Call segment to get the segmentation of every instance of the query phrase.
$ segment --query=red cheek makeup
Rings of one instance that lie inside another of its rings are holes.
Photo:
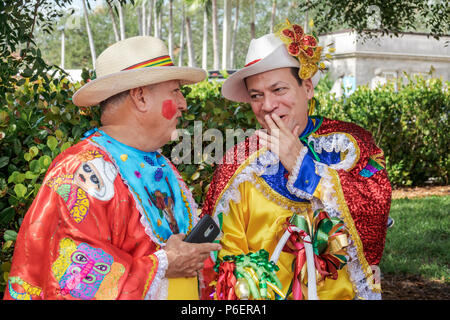
[[[174,116],[176,114],[177,110],[175,103],[174,104],[173,100],[164,100],[162,104],[162,114],[166,119],[171,120]]]

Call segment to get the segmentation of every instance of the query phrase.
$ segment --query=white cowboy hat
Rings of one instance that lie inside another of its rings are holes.
[[[120,41],[112,45],[102,52],[96,61],[96,74],[97,78],[87,83],[76,92],[72,98],[73,103],[78,106],[94,106],[114,95],[130,89],[171,80],[180,80],[181,85],[190,84],[201,81],[206,77],[206,73],[203,69],[188,67],[175,67],[169,55],[167,48],[161,39],[149,36],[137,36]]]
[[[301,68],[298,60],[289,54],[284,43],[275,35],[271,33],[256,39],[251,40],[247,55],[244,68],[241,69],[230,75],[223,84],[222,89],[222,95],[229,100],[240,102],[250,102],[250,97],[247,91],[246,86],[244,81],[247,77],[264,72],[280,68],[291,67]],[[317,72],[311,79],[315,88],[320,78],[319,72]]]

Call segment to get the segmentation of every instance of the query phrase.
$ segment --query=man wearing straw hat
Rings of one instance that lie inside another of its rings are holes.
[[[26,215],[19,231],[5,298],[14,299],[198,299],[198,273],[211,250],[219,250],[219,244],[192,244],[182,241],[197,221],[196,206],[191,193],[170,161],[156,151],[173,138],[181,112],[186,111],[186,103],[179,86],[203,81],[206,74],[201,68],[174,67],[162,40],[151,37],[134,37],[119,42],[106,49],[96,60],[97,79],[90,81],[75,93],[72,101],[79,106],[94,106],[100,104],[102,109],[102,127],[87,133],[84,140],[59,155],[50,166],[38,195]]]
[[[313,36],[305,35],[301,26],[287,22],[276,32],[251,41],[247,55],[245,67],[232,74],[223,84],[222,93],[228,100],[249,103],[263,129],[228,151],[221,165],[217,168],[207,194],[202,213],[211,215],[221,226],[223,234],[221,239],[222,249],[217,258],[210,261],[211,270],[204,275],[212,285],[203,294],[220,299],[252,299],[256,298],[279,299],[381,299],[378,266],[383,253],[391,195],[391,187],[386,173],[383,152],[375,144],[370,133],[354,124],[312,115],[314,88],[318,81],[322,49]]]

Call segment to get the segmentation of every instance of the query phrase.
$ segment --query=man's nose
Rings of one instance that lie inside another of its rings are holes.
[[[182,110],[182,112],[187,110],[187,103],[184,97],[179,99],[178,99],[177,103],[177,107],[181,112]]]
[[[275,100],[268,96],[265,96],[263,103],[262,110],[266,112],[272,112],[275,108],[276,110],[277,105]]]

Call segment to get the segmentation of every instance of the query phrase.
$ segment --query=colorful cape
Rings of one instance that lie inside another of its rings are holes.
[[[358,298],[375,299],[380,298],[380,286],[373,283],[371,265],[378,265],[383,254],[391,196],[391,188],[385,168],[383,152],[376,146],[370,133],[355,124],[323,118],[314,118],[308,134],[301,139],[305,145],[294,172],[289,175],[285,171],[280,170],[275,174],[267,174],[269,168],[275,164],[280,165],[276,156],[264,148],[254,147],[257,138],[253,136],[228,151],[222,164],[217,168],[207,194],[201,214],[209,214],[220,224],[223,218],[230,210],[230,202],[240,203],[239,187],[246,183],[251,183],[258,186],[263,185],[262,192],[266,198],[279,204],[295,213],[296,207],[295,203],[310,202],[318,208],[322,208],[332,216],[342,220],[349,234],[350,244],[348,251],[348,271]],[[203,275],[210,281],[217,279],[217,275],[211,269]],[[211,287],[203,292],[203,298],[211,296]],[[284,171],[285,183],[281,186],[282,176]],[[208,265],[213,266],[214,261],[210,261]]]
[[[41,188],[26,215],[19,231],[4,299],[20,300],[43,299],[163,299],[169,297],[173,279],[166,279],[167,257],[162,248],[165,244],[165,240],[149,220],[142,204],[140,195],[130,191],[130,180],[125,179],[120,165],[115,163],[130,161],[126,156],[116,159],[103,147],[95,142],[94,138],[100,139],[102,135],[97,132],[56,157],[49,168]],[[166,158],[162,163],[169,164],[172,171],[168,180],[172,183],[171,191],[157,193],[149,190],[155,197],[149,206],[157,206],[156,214],[158,219],[166,219],[180,205],[187,207],[184,211],[193,219],[189,221],[180,221],[186,217],[175,212],[173,224],[187,232],[195,222],[195,205],[190,192],[173,165]],[[147,170],[157,175],[156,180],[164,181],[170,170],[156,170],[156,159],[145,158],[131,171],[144,180]],[[189,284],[190,290],[182,291],[192,293],[198,297],[196,277]],[[170,232],[169,224],[173,221],[163,221],[167,227],[163,236]],[[186,225],[190,225],[189,229],[182,229]]]

